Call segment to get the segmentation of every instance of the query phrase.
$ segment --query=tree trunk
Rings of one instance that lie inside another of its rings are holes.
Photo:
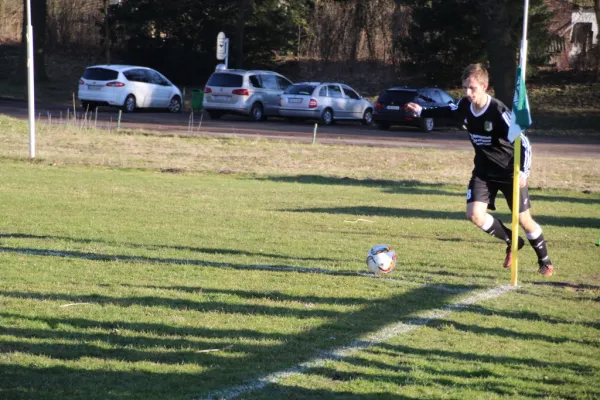
[[[109,0],[104,0],[103,8],[104,10],[104,42],[106,62],[107,64],[111,64],[110,49],[110,43],[109,20],[109,16],[108,12],[109,8]]]
[[[244,33],[247,15],[251,8],[251,0],[239,0],[239,7],[237,19],[236,24],[236,34],[235,36],[236,40],[235,53],[236,55],[235,60],[236,64],[236,68],[243,69],[244,61]]]
[[[358,57],[358,52],[361,40],[361,36],[364,28],[364,18],[365,8],[364,4],[362,0],[355,1],[354,20],[352,26],[353,31],[351,33],[352,37],[352,41],[351,45],[349,58],[352,63],[356,62]]]
[[[21,35],[21,44],[19,54],[19,59],[18,66],[15,72],[15,81],[18,83],[23,83],[27,81],[27,16],[27,0],[23,0],[22,28]]]
[[[596,34],[597,40],[595,48],[595,59],[596,67],[595,65],[596,73],[596,80],[600,82],[600,0],[594,0],[593,2],[596,20],[596,24],[598,31]]]
[[[482,32],[486,39],[486,48],[490,66],[491,80],[495,93],[495,97],[501,101],[509,107],[511,106],[515,88],[514,89],[517,58],[517,51],[518,45],[512,36],[512,30],[511,21],[515,21],[517,9],[514,6],[515,0],[487,0],[480,3],[480,15]],[[521,16],[523,10],[521,4]]]
[[[48,80],[45,63],[46,59],[46,26],[47,0],[31,0],[31,22],[33,29],[34,59],[34,78],[36,82],[44,81]],[[20,61],[19,65],[22,67],[17,69],[16,74],[17,81],[22,82],[26,82],[27,70],[27,0],[23,0],[23,25],[21,39]]]
[[[47,5],[47,0],[31,0],[32,11],[32,20],[34,43],[34,57],[35,77],[36,81],[47,81],[48,77],[46,71],[46,27]]]
[[[6,26],[6,19],[7,21],[6,14],[6,0],[0,0],[0,27],[2,27]],[[4,29],[0,29],[0,34],[4,34]]]

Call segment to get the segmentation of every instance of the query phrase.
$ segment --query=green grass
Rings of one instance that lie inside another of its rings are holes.
[[[38,139],[40,160],[26,161],[26,123],[0,117],[0,364],[0,399],[196,399],[282,371],[349,345],[394,323],[415,321],[472,295],[510,282],[510,273],[500,268],[505,247],[464,220],[464,185],[468,176],[472,153],[388,148],[382,165],[380,147],[328,146],[249,140],[226,140],[68,130],[40,126]],[[544,174],[544,186],[531,189],[535,218],[543,227],[557,274],[548,280],[538,276],[534,253],[529,245],[520,252],[519,288],[501,296],[455,310],[409,332],[282,379],[264,389],[241,393],[241,399],[334,399],[512,398],[591,399],[600,397],[600,275],[599,271],[600,203],[597,159],[537,158],[533,174]],[[376,243],[392,244],[400,256],[397,268],[388,279],[377,279],[366,273],[365,254]],[[508,208],[500,201],[496,215],[509,222]]]
[[[429,310],[441,308],[475,291],[507,283],[510,274],[499,267],[504,248],[463,221],[463,188],[440,187],[435,194],[421,192],[428,187],[417,183],[396,192],[394,183],[356,185],[330,179],[326,181],[204,174],[173,175],[151,171],[40,165],[2,161],[0,285],[0,396],[4,399],[189,399],[285,369],[317,356],[320,352],[344,346],[391,323],[416,317]],[[598,195],[591,198],[572,192],[539,193],[535,203],[557,266],[557,277],[544,281],[537,275],[531,248],[521,251],[521,289],[496,300],[475,305],[412,332],[299,376],[292,376],[261,392],[244,394],[241,398],[493,398],[508,395],[517,398],[593,398],[600,395],[599,306],[598,248],[593,244],[600,229]],[[366,270],[363,257],[370,246],[383,241],[396,247],[401,259],[391,281],[359,275]],[[448,291],[422,284],[438,284],[454,290]]]

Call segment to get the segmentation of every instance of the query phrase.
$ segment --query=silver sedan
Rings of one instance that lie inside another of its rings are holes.
[[[281,96],[279,114],[291,120],[298,119],[315,119],[328,126],[338,120],[351,120],[360,121],[365,125],[372,124],[373,104],[361,96],[354,90],[345,84],[325,82],[304,82],[290,85]]]

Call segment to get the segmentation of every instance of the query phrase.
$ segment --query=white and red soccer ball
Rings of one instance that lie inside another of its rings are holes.
[[[380,244],[372,247],[368,253],[366,259],[367,265],[370,271],[377,274],[387,274],[393,271],[396,265],[396,260],[397,258],[396,253],[389,245]]]

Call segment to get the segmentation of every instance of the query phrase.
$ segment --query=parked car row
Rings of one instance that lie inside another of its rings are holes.
[[[455,121],[418,117],[405,110],[405,105],[409,102],[414,102],[426,107],[439,107],[457,103],[456,99],[443,90],[436,88],[424,88],[416,89],[393,87],[382,92],[375,104],[359,95],[357,91],[342,83],[334,82],[307,82],[293,83],[285,77],[275,72],[265,71],[233,70],[218,69],[210,77],[204,89],[203,107],[212,119],[218,119],[227,114],[243,115],[254,121],[261,121],[270,116],[284,117],[291,121],[303,119],[320,120],[323,124],[328,125],[340,120],[350,120],[359,121],[365,125],[371,125],[374,121],[380,129],[387,130],[393,125],[415,125],[428,133],[437,125],[453,125]]]
[[[383,91],[374,104],[348,85],[337,82],[307,82],[293,83],[283,75],[270,71],[225,69],[219,66],[209,79],[204,89],[203,108],[213,120],[228,114],[244,115],[253,121],[262,121],[270,117],[282,117],[292,121],[305,119],[318,120],[327,126],[341,120],[358,121],[365,125],[376,124],[379,129],[386,130],[395,125],[413,125],[429,133],[435,126],[454,124],[454,121],[419,117],[404,109],[407,102],[414,102],[426,107],[438,107],[456,103],[456,99],[440,88],[419,88],[393,87]],[[174,113],[182,111],[182,92],[159,72],[147,67],[120,65],[97,65],[88,67],[80,80],[78,95],[82,107],[87,110],[100,106],[118,106],[128,113],[140,108],[162,108]]]
[[[372,123],[373,104],[359,95],[356,91],[344,84],[332,82],[305,82],[293,84],[290,80],[277,73],[268,71],[226,70],[217,70],[209,79],[204,90],[203,107],[212,119],[218,119],[225,114],[235,114],[248,116],[252,121],[261,121],[270,116],[286,117],[291,121],[298,119],[316,119],[327,125],[331,124],[338,120],[358,120],[368,125]]]

